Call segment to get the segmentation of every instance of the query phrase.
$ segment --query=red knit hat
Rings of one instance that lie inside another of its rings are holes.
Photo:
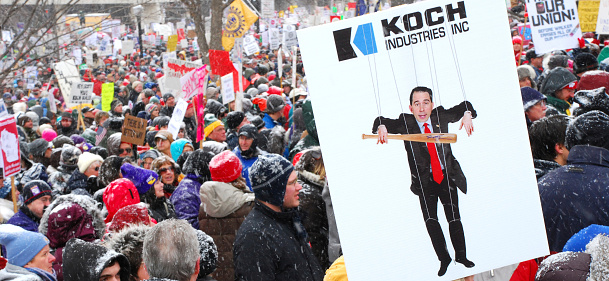
[[[209,164],[209,168],[211,173],[212,180],[215,181],[228,183],[233,181],[237,179],[241,174],[242,170],[242,165],[239,159],[233,152],[229,151],[225,151],[217,155],[212,158]]]
[[[138,204],[129,205],[124,207],[117,211],[112,220],[108,228],[109,231],[114,233],[118,232],[124,228],[131,225],[138,225],[140,224],[149,226],[153,226],[152,218],[149,216],[147,206],[143,203],[136,203]]]

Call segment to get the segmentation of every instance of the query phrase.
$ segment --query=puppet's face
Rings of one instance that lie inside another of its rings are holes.
[[[413,93],[412,103],[409,107],[414,116],[417,121],[421,122],[425,122],[430,118],[433,107],[433,103],[430,97],[429,93],[420,91],[418,91]]]

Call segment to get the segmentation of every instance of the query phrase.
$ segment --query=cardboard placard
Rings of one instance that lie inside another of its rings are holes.
[[[91,103],[93,96],[93,89],[94,83],[90,82],[79,82],[72,85],[70,96],[69,103],[76,104]]]
[[[125,142],[134,144],[139,145],[144,145],[145,141],[146,134],[147,120],[142,118],[138,118],[131,115],[126,115],[124,121],[122,133],[121,142]]]
[[[17,127],[15,118],[11,115],[0,120],[0,147],[2,151],[2,161],[4,174],[4,178],[7,178],[20,172],[21,170],[20,152],[19,145]]]

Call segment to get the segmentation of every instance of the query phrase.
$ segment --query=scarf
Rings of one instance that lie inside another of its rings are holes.
[[[37,268],[24,268],[27,270],[33,273],[42,278],[43,281],[57,281],[56,273],[54,269],[53,268],[53,273],[50,273],[41,269]]]

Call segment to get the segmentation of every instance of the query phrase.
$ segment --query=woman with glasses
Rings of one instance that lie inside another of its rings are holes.
[[[156,159],[152,163],[152,170],[158,174],[161,181],[164,184],[163,187],[166,197],[169,198],[176,188],[183,177],[181,174],[179,166],[169,157],[164,154]]]

